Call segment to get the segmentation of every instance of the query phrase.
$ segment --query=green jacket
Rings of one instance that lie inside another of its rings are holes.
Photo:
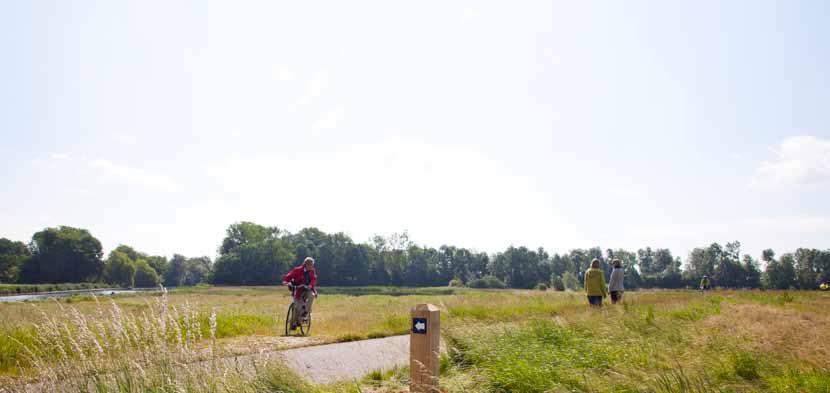
[[[585,290],[588,296],[607,296],[607,292],[605,280],[603,270],[590,268],[586,271],[584,280],[585,284]]]

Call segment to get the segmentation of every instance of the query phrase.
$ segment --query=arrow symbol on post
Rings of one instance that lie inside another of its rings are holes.
[[[426,328],[426,324],[422,322],[418,322],[414,324],[416,325],[415,326],[416,330],[421,331],[425,330]]]

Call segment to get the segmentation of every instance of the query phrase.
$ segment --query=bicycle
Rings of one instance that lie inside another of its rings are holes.
[[[301,310],[295,310],[294,294],[295,288],[304,288],[306,291],[311,289],[307,284],[299,285],[287,284],[292,297],[292,301],[289,306],[287,311],[285,323],[285,336],[288,336],[293,329],[291,329],[291,325],[295,318],[295,312],[301,312]],[[300,323],[297,327],[300,331],[300,335],[304,336],[308,335],[310,331],[312,318],[310,311],[304,318],[302,318]]]

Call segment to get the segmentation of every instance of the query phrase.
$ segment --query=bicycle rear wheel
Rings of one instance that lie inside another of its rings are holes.
[[[291,329],[291,324],[294,319],[294,303],[292,302],[288,307],[288,309],[285,321],[285,336],[289,336]]]

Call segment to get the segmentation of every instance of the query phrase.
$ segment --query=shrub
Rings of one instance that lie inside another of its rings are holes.
[[[484,276],[484,277],[472,280],[468,284],[469,287],[474,288],[492,288],[501,289],[506,288],[506,284],[501,280],[494,276]]]
[[[565,290],[565,286],[563,282],[562,277],[554,274],[552,275],[551,276],[551,288],[552,288],[557,291],[563,291]]]
[[[448,286],[451,287],[463,287],[464,284],[463,283],[459,278],[454,278],[449,282]]]
[[[545,283],[539,283],[536,285],[536,289],[541,291],[545,291],[549,288],[548,287]]]

